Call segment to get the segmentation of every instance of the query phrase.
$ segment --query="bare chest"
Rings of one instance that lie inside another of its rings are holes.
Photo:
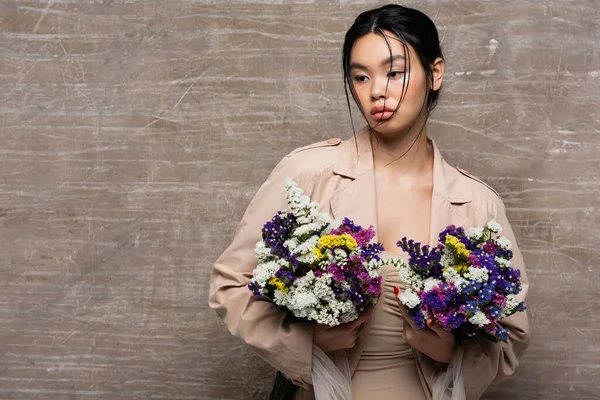
[[[395,243],[405,237],[412,239],[423,244],[428,244],[430,230],[431,198],[432,186],[415,188],[408,190],[401,187],[383,183],[378,183],[376,188],[377,194],[377,202],[378,236],[379,240],[387,251],[400,252]]]

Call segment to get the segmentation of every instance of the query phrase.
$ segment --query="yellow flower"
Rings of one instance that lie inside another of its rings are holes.
[[[452,266],[450,267],[452,268],[458,272],[459,274],[466,273],[468,270],[468,265],[465,263],[460,263]]]
[[[269,279],[268,284],[276,287],[278,290],[282,292],[287,293],[289,292],[289,288],[287,287],[286,286],[283,281],[276,277],[272,277],[274,278]]]
[[[324,256],[324,255],[319,248],[315,247],[313,247],[313,252],[316,256],[317,257],[317,261],[320,261]]]
[[[340,235],[326,235],[318,239],[318,249],[321,250],[329,248],[330,249],[338,247],[345,247],[351,251],[355,250],[358,246],[357,242],[351,235],[347,234]]]
[[[465,245],[461,242],[460,243],[459,239],[452,235],[446,235],[446,237],[445,244],[451,247],[453,247],[457,255],[460,256],[467,258],[470,256],[470,251],[466,249]]]

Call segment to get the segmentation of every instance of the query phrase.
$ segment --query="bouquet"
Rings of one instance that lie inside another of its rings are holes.
[[[289,211],[279,211],[262,229],[262,239],[254,247],[258,262],[248,287],[256,297],[265,297],[296,319],[334,326],[355,320],[366,307],[376,303],[381,291],[381,260],[379,255],[383,248],[380,243],[369,243],[376,236],[373,227],[365,229],[346,218],[341,221],[332,219],[329,215],[318,211],[318,203],[312,202],[290,178],[285,181],[286,199]],[[344,351],[332,354],[335,364],[317,347],[313,345],[313,385],[318,399],[327,398],[349,399],[351,395],[349,373]]]
[[[511,268],[512,253],[510,240],[500,235],[502,228],[497,222],[491,221],[483,228],[464,228],[451,225],[441,232],[438,245],[432,248],[404,238],[396,244],[410,255],[408,263],[402,260],[392,261],[399,271],[400,279],[406,284],[406,288],[397,298],[405,305],[408,313],[419,328],[424,328],[427,320],[432,320],[459,338],[482,336],[495,342],[507,340],[509,331],[499,325],[500,321],[516,312],[525,310],[524,303],[515,297],[521,290],[520,271]],[[434,373],[428,377],[432,384],[432,396],[434,400],[461,400],[465,398],[462,370],[463,348],[458,346],[449,365],[443,373]]]
[[[466,230],[462,227],[448,226],[439,236],[439,242],[436,247],[430,248],[404,238],[396,244],[410,255],[408,263],[396,261],[400,277],[407,287],[398,298],[407,308],[409,314],[420,328],[424,328],[427,319],[431,319],[459,337],[471,337],[479,335],[496,342],[507,340],[509,332],[498,323],[516,312],[525,310],[525,304],[517,299],[517,295],[521,290],[520,271],[510,267],[512,255],[510,240],[500,235],[502,228],[497,222],[491,221],[483,228],[470,228]]]

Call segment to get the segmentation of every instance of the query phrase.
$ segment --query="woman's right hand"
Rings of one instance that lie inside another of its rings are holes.
[[[361,313],[357,319],[351,322],[332,327],[324,324],[315,324],[313,341],[324,353],[332,352],[338,350],[354,347],[361,326],[370,319],[372,313],[373,307],[369,307]]]

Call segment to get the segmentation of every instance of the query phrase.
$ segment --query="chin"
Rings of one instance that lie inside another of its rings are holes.
[[[385,122],[381,123],[370,121],[369,122],[372,130],[376,132],[380,135],[390,138],[404,136],[410,127],[405,124],[400,124],[392,119]]]
[[[420,130],[422,122],[418,116],[416,121],[413,117],[409,119],[400,115],[396,115],[382,123],[369,119],[368,122],[372,130],[384,137],[390,138],[399,137],[403,137],[410,131]],[[414,121],[408,124],[406,121]]]

